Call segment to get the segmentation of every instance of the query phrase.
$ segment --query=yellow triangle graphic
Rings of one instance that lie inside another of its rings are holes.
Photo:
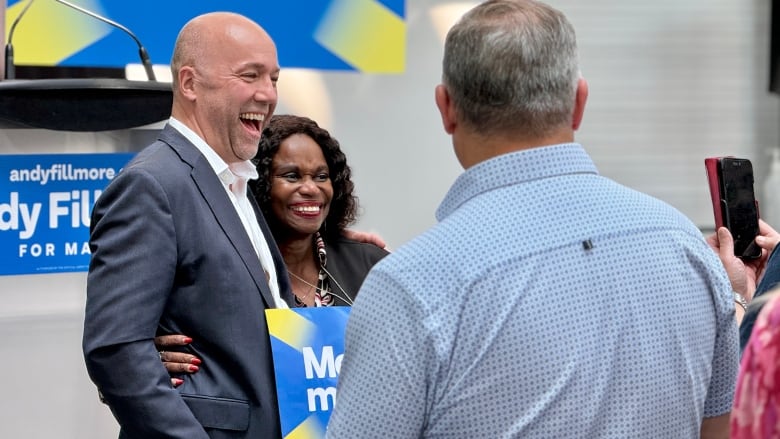
[[[75,54],[104,37],[113,30],[111,26],[59,3],[38,1],[31,5],[25,14],[17,24],[11,43],[14,49],[14,64],[21,65],[52,66]],[[23,0],[6,9],[5,31],[7,43],[12,23],[28,2]],[[99,2],[89,0],[79,1],[78,5],[102,15]]]
[[[406,31],[403,19],[395,14],[380,3],[372,0],[334,0],[316,30],[314,36],[315,40],[358,70],[369,73],[402,73],[405,67],[405,53]]]

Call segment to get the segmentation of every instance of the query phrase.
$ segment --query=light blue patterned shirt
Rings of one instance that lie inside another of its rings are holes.
[[[694,224],[671,206],[598,175],[595,165],[580,145],[562,144],[503,155],[471,167],[458,178],[437,211],[438,224],[378,263],[363,284],[350,316],[336,404],[327,433],[328,438],[698,438],[702,418],[725,414],[731,409],[738,363],[738,338],[730,284],[721,264]]]

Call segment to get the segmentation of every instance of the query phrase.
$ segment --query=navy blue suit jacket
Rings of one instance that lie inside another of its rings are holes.
[[[83,346],[87,369],[121,426],[120,438],[273,438],[281,436],[269,338],[264,311],[274,304],[261,264],[224,187],[204,156],[176,130],[167,125],[160,133],[159,140],[140,152],[121,172],[98,199],[93,210],[90,241],[92,256],[89,270]],[[205,363],[200,373],[183,376],[184,384],[173,389],[153,343],[153,337],[160,332],[186,334],[192,337],[191,351]],[[282,296],[290,304],[292,297],[284,262],[254,201],[250,198],[274,257]]]

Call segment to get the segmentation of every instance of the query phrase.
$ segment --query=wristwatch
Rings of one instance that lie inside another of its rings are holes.
[[[733,294],[735,302],[741,306],[746,313],[748,307],[748,303],[746,299],[740,294],[734,291]]]

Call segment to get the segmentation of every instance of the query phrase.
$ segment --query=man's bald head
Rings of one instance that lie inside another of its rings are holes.
[[[242,38],[240,33],[248,31],[253,32],[260,32],[270,41],[270,37],[261,26],[243,15],[230,12],[212,12],[197,16],[186,23],[179,33],[175,45],[171,63],[174,94],[178,86],[178,73],[181,67],[186,65],[198,67],[198,61],[210,60],[212,54],[216,53],[229,44],[230,40]]]
[[[227,12],[212,12],[193,18],[182,28],[177,39],[171,64],[173,75],[173,98],[172,117],[189,128],[209,145],[227,164],[248,160],[255,156],[265,120],[270,119],[277,102],[276,84],[280,71],[275,45],[272,39],[260,25],[245,16]]]

